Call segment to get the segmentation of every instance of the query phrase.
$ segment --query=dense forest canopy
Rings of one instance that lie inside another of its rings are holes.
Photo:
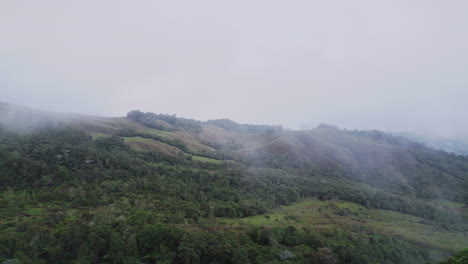
[[[0,263],[357,263],[433,263],[467,246],[468,158],[432,149],[405,139],[376,131],[348,131],[325,125],[309,131],[289,131],[273,126],[241,125],[229,120],[215,120],[204,122],[172,116],[132,111],[124,118],[103,118],[81,117],[51,125],[40,126],[26,133],[17,133],[3,125],[0,134]],[[372,224],[379,215],[399,216],[451,239],[458,239],[458,244],[418,240],[385,232]],[[311,225],[305,222],[323,218],[325,223]],[[273,213],[283,207],[288,214]],[[304,218],[311,213],[313,219]]]

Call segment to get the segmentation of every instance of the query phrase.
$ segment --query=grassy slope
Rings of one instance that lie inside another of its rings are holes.
[[[218,164],[222,163],[222,161],[220,160],[213,159],[200,156],[195,155],[191,155],[192,159],[196,161],[207,162]]]
[[[310,227],[318,231],[323,231],[337,229],[348,230],[352,232],[375,232],[391,236],[395,236],[419,244],[423,244],[436,249],[444,250],[459,250],[468,247],[468,234],[452,232],[439,228],[435,225],[431,225],[421,218],[392,211],[372,209],[367,208],[353,203],[340,201],[322,201],[314,199],[308,199],[290,205],[277,208],[267,214],[237,219],[225,218],[218,218],[218,224],[222,227],[228,229],[240,229],[250,226],[259,226],[269,228],[279,226],[294,226],[297,228],[306,227]],[[461,212],[466,213],[468,209],[464,208],[458,208]]]
[[[165,131],[146,127],[136,122],[124,117],[120,118],[108,118],[88,116],[86,117],[81,117],[73,120],[66,126],[81,130],[92,136],[94,140],[101,137],[109,136],[117,133],[122,129],[132,129],[142,133],[151,134],[170,139],[178,140],[184,143],[191,151],[196,153],[201,152],[211,152],[215,150],[213,148],[200,143],[200,138],[192,133],[181,131]],[[136,138],[126,139],[126,143],[133,149],[143,151],[159,151],[171,155],[179,155],[182,151],[167,144],[155,140],[140,138]]]
[[[180,155],[184,152],[179,149],[163,142],[158,141],[153,139],[144,138],[140,137],[124,137],[125,143],[131,147],[133,149],[140,151],[155,151],[163,153],[167,155]]]

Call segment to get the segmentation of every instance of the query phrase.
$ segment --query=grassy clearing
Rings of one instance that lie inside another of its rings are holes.
[[[172,133],[171,132],[155,129],[148,129],[144,131],[141,132],[145,133],[159,136],[166,137],[170,138],[172,135]]]
[[[369,223],[374,229],[381,230],[387,234],[399,236],[406,238],[409,240],[415,241],[441,248],[459,250],[468,247],[468,235],[460,232],[450,232],[436,226],[425,224],[424,220],[418,217],[403,214],[396,212],[380,210],[370,212],[371,220]]]
[[[106,137],[110,136],[110,135],[102,133],[94,132],[92,132],[88,134],[93,138],[91,139],[95,140],[99,138]]]
[[[462,208],[466,206],[462,203],[460,203],[452,201],[441,199],[433,199],[432,202],[437,205],[452,208]]]
[[[313,199],[308,199],[288,206],[284,206],[273,209],[270,213],[261,215],[237,219],[221,218],[217,219],[219,224],[228,228],[238,229],[250,226],[275,227],[276,226],[294,226],[297,228],[310,227],[318,231],[322,230],[339,229],[360,232],[374,231],[382,234],[401,237],[407,240],[443,249],[458,250],[468,247],[468,234],[454,232],[445,230],[435,225],[428,224],[424,219],[414,216],[391,211],[384,210],[370,209],[353,203],[340,201],[321,201]]]
[[[141,145],[150,145],[152,142],[148,139],[140,137],[123,137],[124,139],[124,141],[131,149],[139,151],[148,151]]]
[[[154,140],[150,139],[149,139],[141,137],[123,137],[125,142],[151,142]]]
[[[175,148],[162,142],[157,141],[153,139],[145,138],[141,137],[137,136],[139,137],[124,137],[125,142],[132,148],[136,150],[143,151],[147,151],[157,147],[157,146],[154,145],[158,143],[159,148],[162,147],[160,145],[167,145],[168,148],[175,149]],[[206,162],[218,164],[221,164],[223,161],[205,157],[201,156],[186,154],[188,155],[195,161]],[[135,143],[139,143],[140,144],[135,144]],[[174,150],[171,151],[174,152]]]
[[[138,137],[124,137],[124,139],[125,143],[129,145],[132,149],[139,151],[156,151],[169,155],[178,155],[184,153],[179,149],[173,146],[167,144],[163,142],[148,138]]]
[[[219,164],[223,162],[220,160],[218,160],[210,158],[209,158],[195,155],[191,155],[191,158],[196,161],[206,162]]]

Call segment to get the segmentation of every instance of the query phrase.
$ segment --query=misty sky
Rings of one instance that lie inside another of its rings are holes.
[[[468,1],[462,0],[316,1],[309,0],[221,1],[115,1],[27,1],[13,0],[0,2],[0,100],[46,110],[113,116],[121,116],[131,109],[171,114],[198,119],[228,118],[244,123],[282,124],[289,128],[306,128],[325,122],[348,128],[392,130],[447,134],[468,133]]]

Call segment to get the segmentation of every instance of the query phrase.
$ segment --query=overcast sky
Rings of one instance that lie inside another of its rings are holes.
[[[134,109],[201,119],[228,118],[244,123],[280,124],[293,129],[311,127],[324,122],[347,128],[394,130],[447,134],[468,133],[468,1],[444,0],[370,0],[314,1],[310,0],[188,1],[82,1],[28,1],[12,0],[0,2],[0,100],[46,110],[113,116],[121,116]]]

